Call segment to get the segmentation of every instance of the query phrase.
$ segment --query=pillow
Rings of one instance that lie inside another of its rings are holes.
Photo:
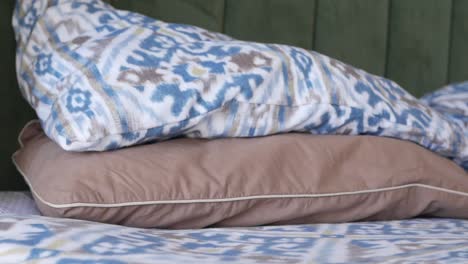
[[[464,128],[465,134],[466,136],[468,133],[468,81],[466,82],[458,83],[449,85],[434,92],[426,95],[421,98],[421,101],[445,115],[450,118]]]
[[[444,156],[461,160],[468,160],[468,144],[462,129],[455,123],[420,102],[392,81],[375,76],[320,54],[291,46],[238,41],[226,36],[192,26],[161,22],[136,13],[116,10],[102,1],[40,0],[18,0],[13,21],[17,42],[18,79],[24,96],[35,109],[47,134],[64,149],[76,151],[109,150],[151,141],[181,136],[206,138],[229,137],[253,137],[295,131],[316,134],[362,134],[388,136],[413,141]]]
[[[46,216],[74,218],[139,227],[178,228],[198,228],[212,226],[250,226],[272,224],[296,224],[326,222],[344,222],[362,220],[382,220],[410,218],[419,215],[468,218],[468,180],[466,172],[450,160],[441,157],[413,143],[394,139],[368,136],[349,136],[286,134],[250,139],[217,139],[211,140],[183,138],[100,153],[81,153],[65,151],[47,137],[37,122],[28,124],[20,136],[22,147],[12,158],[30,187],[40,210]]]
[[[437,110],[441,113],[455,122],[464,129],[464,135],[465,139],[468,138],[468,82],[464,82],[460,83],[449,85],[434,92],[426,95],[421,98],[421,101],[425,103],[432,108]],[[468,160],[459,159],[461,160],[454,160],[460,164],[466,169],[468,169]]]

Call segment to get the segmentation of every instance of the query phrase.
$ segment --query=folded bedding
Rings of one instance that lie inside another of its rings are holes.
[[[102,151],[181,136],[204,138],[235,137],[253,137],[289,132],[306,132],[311,134],[376,135],[408,140],[464,165],[468,159],[468,141],[465,128],[457,122],[413,97],[394,82],[368,73],[318,53],[290,46],[239,41],[224,35],[191,26],[163,22],[139,14],[115,9],[102,1],[40,0],[18,0],[13,20],[17,43],[17,74],[22,93],[36,111],[46,134],[66,150],[79,151]]]
[[[40,214],[34,201],[32,195],[28,192],[0,191],[0,215],[6,214],[25,215],[38,215]]]
[[[432,93],[427,94],[421,98],[421,101],[444,115],[463,128],[465,138],[468,138],[468,82],[458,83],[449,85]],[[459,159],[456,162],[462,165],[466,170],[468,167],[468,160]]]
[[[20,136],[21,149],[12,158],[29,185],[40,210],[46,216],[74,218],[139,227],[182,228],[197,228],[213,226],[251,226],[273,224],[302,224],[327,222],[332,223],[363,220],[405,219],[421,215],[427,216],[468,218],[468,174],[453,162],[411,142],[388,138],[369,136],[350,136],[291,134],[277,135],[259,138],[234,138],[210,140],[182,138],[105,152],[67,152],[44,134],[38,122],[30,122]]]
[[[51,218],[35,216],[27,217],[10,215],[12,216],[0,216],[0,263],[37,263],[116,264],[135,263],[162,264],[185,263],[237,263],[242,264],[305,263],[468,263],[466,251],[468,247],[468,221],[451,219],[417,219],[400,221],[290,226],[279,226],[244,228],[215,228],[196,230],[170,230],[138,229],[76,220]]]

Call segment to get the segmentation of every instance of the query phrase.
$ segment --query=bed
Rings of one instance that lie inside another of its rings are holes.
[[[181,263],[191,261],[195,263],[367,263],[455,263],[468,261],[468,220],[444,218],[421,218],[393,221],[374,221],[328,224],[284,225],[245,227],[166,230],[134,228],[79,220],[41,216],[23,179],[12,165],[10,155],[18,148],[16,139],[22,126],[35,116],[22,99],[17,86],[14,65],[15,44],[10,20],[15,0],[0,2],[0,48],[5,51],[5,60],[0,65],[0,74],[4,79],[0,107],[1,121],[9,125],[0,132],[4,141],[0,153],[0,221],[0,263]],[[465,18],[468,13],[468,5],[462,0],[440,1],[435,0],[407,1],[402,0],[366,1],[313,0],[309,1],[241,0],[179,0],[175,1],[155,0],[123,1],[106,1],[119,8],[137,11],[171,22],[192,24],[231,35],[238,39],[289,44],[316,50],[362,68],[372,73],[389,77],[408,89],[414,96],[421,96],[446,84],[468,79],[467,66],[468,25]],[[296,14],[292,20],[289,14]]]
[[[4,202],[1,206],[0,225],[0,260],[4,263],[181,263],[189,261],[196,263],[425,263],[459,263],[467,261],[468,257],[468,221],[452,219],[414,219],[410,220],[332,224],[272,226],[245,228],[217,228],[182,230],[141,229],[76,220],[40,217],[28,193],[9,192],[0,194]],[[13,201],[16,207],[9,206]]]

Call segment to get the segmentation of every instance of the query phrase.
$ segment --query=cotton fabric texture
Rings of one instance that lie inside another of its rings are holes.
[[[468,157],[468,143],[462,127],[451,119],[417,100],[394,82],[365,72],[318,53],[291,46],[238,41],[227,36],[192,26],[168,23],[130,12],[117,10],[102,1],[40,0],[18,0],[13,20],[17,43],[17,73],[23,95],[36,111],[47,135],[65,149],[75,151],[102,151],[185,135],[189,137],[206,138],[231,137],[254,137],[294,131],[315,134],[355,135],[360,134],[385,136],[413,141],[439,154],[464,164]]]
[[[467,82],[455,83],[442,88],[432,93],[427,94],[421,98],[421,101],[425,103],[432,108],[435,109],[456,123],[463,128],[464,134],[464,139],[468,138],[468,80]],[[460,159],[456,161],[466,169],[468,168],[468,161],[466,160]]]
[[[14,155],[14,161],[30,187],[40,210],[46,216],[74,218],[139,227],[182,228],[198,228],[212,226],[251,226],[273,224],[302,224],[323,222],[332,223],[362,220],[384,220],[409,218],[421,215],[443,217],[468,218],[468,188],[467,173],[453,162],[437,155],[413,143],[394,139],[369,136],[337,136],[329,135],[285,134],[252,139],[234,138],[209,140],[184,138],[104,152],[87,153],[67,152],[50,139],[42,132],[39,123],[33,122],[25,128],[20,138],[23,147]]]

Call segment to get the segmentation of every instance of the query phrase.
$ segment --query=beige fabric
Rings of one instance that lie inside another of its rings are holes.
[[[184,228],[194,228],[210,226],[246,226],[270,224],[290,224],[366,220],[399,219],[422,215],[468,218],[468,174],[452,162],[412,143],[392,139],[367,136],[314,136],[306,134],[289,134],[250,139],[221,139],[217,140],[181,139],[101,153],[80,153],[66,152],[43,134],[38,123],[31,123],[23,130],[20,140],[24,146],[14,155],[14,160],[32,189],[41,212],[49,216],[66,217],[141,227]]]

